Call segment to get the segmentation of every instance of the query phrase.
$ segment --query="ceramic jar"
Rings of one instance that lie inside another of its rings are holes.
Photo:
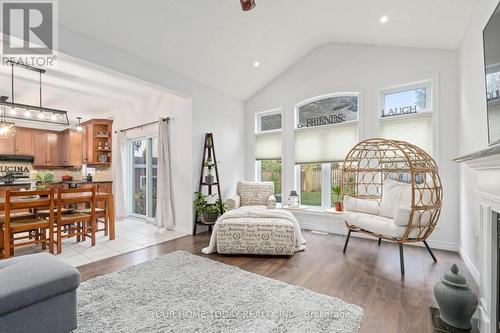
[[[465,329],[471,329],[471,319],[478,305],[478,299],[474,292],[470,289],[464,276],[459,274],[459,270],[456,264],[453,264],[451,268],[451,272],[445,274],[438,283],[435,284],[434,289],[434,295],[439,306],[440,310],[440,318],[447,324],[456,328]]]

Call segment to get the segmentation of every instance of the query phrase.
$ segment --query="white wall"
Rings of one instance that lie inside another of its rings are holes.
[[[458,154],[458,84],[458,55],[456,51],[443,51],[423,49],[388,47],[332,43],[316,49],[248,100],[245,105],[247,151],[246,158],[246,179],[254,179],[254,113],[280,107],[284,107],[284,153],[283,194],[289,193],[293,186],[293,141],[293,114],[295,105],[309,98],[335,92],[358,91],[360,95],[360,139],[378,136],[379,90],[401,84],[430,79],[434,80],[435,103],[434,130],[435,150],[445,193],[442,213],[438,227],[430,237],[432,246],[456,250],[459,238],[458,191],[459,167],[451,162]],[[338,218],[313,215],[300,215],[301,223],[311,228],[335,232],[345,232],[345,226],[342,220]]]
[[[179,142],[182,146],[182,154],[188,153],[192,155],[192,163],[184,167],[191,170],[193,178],[183,185],[192,191],[196,191],[200,167],[204,133],[213,131],[217,157],[220,162],[221,183],[223,195],[226,198],[234,192],[236,180],[244,178],[245,160],[243,101],[196,82],[167,68],[152,63],[146,60],[109,45],[99,42],[96,38],[78,33],[63,26],[59,26],[59,51],[63,53],[89,62],[151,83],[166,88],[192,99],[192,139],[188,142]],[[148,114],[142,112],[134,115],[133,123],[147,122]]]
[[[459,151],[461,155],[480,150],[488,147],[487,124],[483,50],[482,31],[498,3],[498,0],[479,0],[477,6],[477,10],[472,16],[459,52],[460,93],[459,142]],[[460,168],[460,225],[461,235],[460,239],[461,253],[465,260],[473,265],[472,269],[479,267],[478,249],[479,215],[479,199],[476,193],[477,187],[477,172],[462,164]]]
[[[192,142],[192,108],[190,99],[159,91],[152,90],[150,96],[146,99],[124,105],[117,109],[111,111],[104,116],[114,119],[113,127],[118,130],[131,127],[158,120],[161,117],[171,117],[171,159],[173,203],[174,216],[176,223],[175,230],[180,232],[191,233],[191,212],[192,184],[191,170],[185,166],[193,165],[192,154],[186,147],[190,147]],[[150,135],[158,135],[158,125],[153,125],[128,132],[131,138]],[[117,166],[118,158],[116,148],[113,152],[113,166]],[[113,146],[117,148],[117,135],[113,135]]]

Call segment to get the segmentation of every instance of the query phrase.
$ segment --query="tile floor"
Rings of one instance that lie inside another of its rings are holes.
[[[137,250],[180,237],[185,236],[184,234],[173,231],[168,231],[164,233],[158,233],[156,227],[143,221],[135,219],[128,218],[116,222],[116,236],[115,240],[110,240],[101,232],[98,233],[96,246],[91,247],[89,238],[84,242],[76,242],[76,238],[67,239],[63,240],[63,246],[62,253],[57,257],[75,267],[96,261]],[[26,254],[40,252],[40,246],[28,246],[16,249],[15,256]]]

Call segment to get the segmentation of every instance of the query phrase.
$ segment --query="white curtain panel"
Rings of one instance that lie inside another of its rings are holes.
[[[161,230],[172,229],[175,225],[172,203],[171,176],[170,149],[169,150],[170,131],[169,122],[162,119],[159,120],[158,151],[157,178],[157,193],[156,218],[156,225]]]
[[[117,136],[117,145],[115,153],[115,159],[113,162],[113,166],[114,170],[113,175],[113,183],[116,207],[116,216],[118,220],[127,216],[126,191],[127,167],[127,138],[125,132],[119,132]]]

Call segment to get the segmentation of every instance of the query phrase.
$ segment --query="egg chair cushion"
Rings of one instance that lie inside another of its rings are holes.
[[[402,238],[408,228],[406,226],[402,227],[395,224],[393,219],[377,215],[362,213],[358,212],[344,211],[343,216],[347,224],[352,227],[357,227],[366,231],[368,231],[376,235],[381,235],[398,238]],[[417,237],[420,229],[415,229],[410,233],[409,238]]]
[[[378,215],[379,213],[379,200],[362,199],[356,198],[346,195],[344,196],[343,205],[344,209],[348,211],[352,211],[371,214]]]
[[[401,206],[397,209],[394,220],[394,224],[401,227],[405,227],[409,224],[410,218],[411,208]],[[423,227],[428,225],[431,219],[431,211],[419,210],[415,210],[413,215],[412,224],[414,226]]]
[[[393,219],[399,207],[411,207],[411,193],[412,191],[411,184],[400,182],[395,181],[391,179],[386,179],[383,184],[383,192],[380,209],[380,214],[381,216]]]

